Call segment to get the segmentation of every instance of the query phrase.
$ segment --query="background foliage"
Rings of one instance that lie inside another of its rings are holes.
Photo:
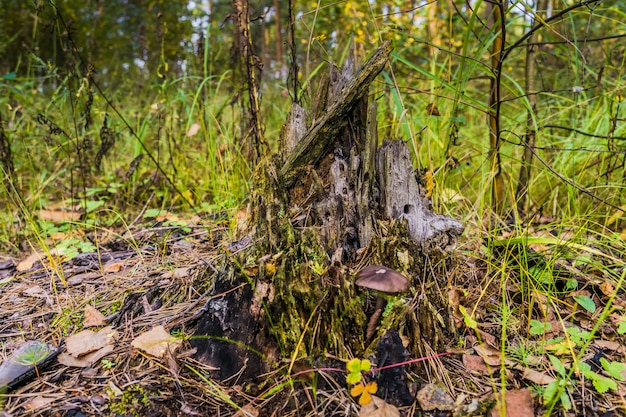
[[[264,134],[275,151],[280,127],[293,98],[313,106],[316,80],[332,64],[340,64],[351,54],[360,60],[385,38],[394,40],[393,60],[378,81],[379,124],[384,137],[402,138],[410,143],[418,168],[431,171],[435,204],[480,225],[492,206],[491,184],[499,174],[504,181],[504,204],[519,211],[499,214],[527,219],[567,217],[619,227],[623,213],[624,82],[626,9],[622,1],[512,1],[503,3],[504,31],[497,31],[498,8],[484,1],[344,1],[314,2],[266,0],[249,3],[250,32],[257,58]],[[0,113],[4,186],[0,191],[5,213],[4,249],[17,250],[37,226],[29,214],[63,201],[65,208],[81,207],[84,219],[108,218],[112,210],[126,216],[141,207],[212,212],[233,208],[244,202],[253,166],[238,146],[245,137],[243,94],[246,84],[232,70],[237,57],[232,16],[237,1],[109,1],[25,2],[5,0],[0,18]],[[489,144],[490,127],[484,119],[496,109],[489,99],[495,81],[500,85],[498,149]],[[499,69],[494,67],[495,45],[500,32],[505,35]],[[529,167],[528,192],[519,189],[521,166]],[[500,154],[501,168],[493,167],[492,156]],[[294,23],[291,38],[290,13]]]

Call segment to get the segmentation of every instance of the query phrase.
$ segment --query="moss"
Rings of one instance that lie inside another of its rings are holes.
[[[141,386],[136,383],[125,388],[121,396],[117,396],[109,389],[107,393],[114,399],[109,404],[109,410],[113,413],[123,415],[131,415],[135,417],[138,417],[142,415],[141,411],[150,405],[148,392]]]

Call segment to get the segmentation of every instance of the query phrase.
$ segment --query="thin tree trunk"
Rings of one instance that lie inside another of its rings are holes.
[[[538,45],[532,45],[538,41],[537,31],[530,36],[526,50],[527,55],[526,58],[525,91],[529,93],[528,97],[529,105],[527,120],[527,131],[523,142],[525,146],[523,152],[516,194],[517,206],[518,215],[523,216],[526,211],[527,194],[531,173],[533,157],[533,148],[536,142],[536,133],[534,119],[534,115],[536,111],[537,98],[534,92],[537,91],[537,65],[535,56]],[[536,14],[530,23],[531,28],[537,21],[541,22],[546,16],[546,12],[548,5],[548,0],[538,0]]]
[[[490,86],[489,106],[490,110],[488,120],[490,139],[490,152],[491,172],[493,176],[492,183],[492,207],[493,211],[496,216],[501,216],[505,214],[504,189],[504,183],[501,162],[500,148],[501,144],[500,110],[501,104],[501,92],[502,60],[506,36],[505,14],[507,6],[507,0],[488,2],[488,25],[493,34],[496,34],[491,49],[491,64],[492,76]]]

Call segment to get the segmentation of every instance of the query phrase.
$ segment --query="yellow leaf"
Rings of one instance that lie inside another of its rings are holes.
[[[354,386],[353,386],[350,391],[350,395],[354,397],[356,397],[360,395],[365,391],[365,387],[363,385],[359,384]]]
[[[359,399],[359,405],[363,406],[368,404],[372,401],[372,397],[370,393],[366,391],[365,390]]]
[[[365,387],[365,391],[371,394],[373,394],[377,392],[377,383],[375,382],[369,382]]]

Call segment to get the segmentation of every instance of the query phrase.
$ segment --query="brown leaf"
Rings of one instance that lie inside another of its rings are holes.
[[[193,123],[188,130],[186,134],[187,137],[191,137],[196,135],[199,131],[201,126],[197,123]]]
[[[516,369],[521,370],[523,378],[540,385],[547,385],[555,381],[555,378],[549,375],[544,372],[540,372],[532,369],[521,366],[517,366]]]
[[[481,357],[475,355],[463,354],[462,359],[464,366],[468,371],[472,372],[477,372],[484,375],[490,375],[489,369],[484,361]]]
[[[31,412],[38,409],[49,406],[53,402],[57,399],[56,397],[44,396],[39,395],[32,398],[27,401],[22,405],[24,409]]]
[[[69,354],[65,352],[63,352],[58,355],[57,359],[60,364],[70,367],[74,367],[85,368],[91,365],[90,361],[84,359],[80,359]]]
[[[36,252],[34,252],[20,262],[18,264],[16,268],[17,272],[23,272],[31,269],[36,262],[44,258],[45,256]]]
[[[69,221],[76,221],[80,220],[81,216],[81,212],[62,211],[54,210],[40,210],[38,214],[39,218],[43,220],[50,221],[54,223],[61,223]]]
[[[505,395],[506,413],[506,417],[534,417],[534,407],[531,393],[529,389],[506,391]],[[501,417],[500,408],[502,408],[498,405],[491,411],[491,417]],[[497,397],[498,401],[500,400],[499,394]]]
[[[108,326],[95,333],[93,330],[85,330],[71,336],[66,339],[66,350],[71,356],[78,357],[100,349],[108,345],[112,345],[117,338],[118,334],[113,328],[112,326]]]
[[[250,404],[248,404],[241,408],[235,413],[233,417],[258,417],[259,413],[259,411]]]
[[[91,305],[86,305],[84,315],[83,327],[98,327],[103,325],[104,323],[105,316],[94,307]]]
[[[387,403],[382,399],[376,396],[372,396],[372,401],[367,404],[362,406],[359,412],[359,417],[400,417],[400,413],[396,407],[392,405]]]
[[[114,273],[119,272],[122,267],[125,263],[118,261],[116,262],[110,262],[104,265],[103,269],[105,273]]]
[[[135,347],[135,348],[145,352],[152,356],[159,358],[163,358],[167,350],[174,352],[182,343],[180,340],[173,337],[167,332],[163,326],[157,326],[149,331],[138,336],[131,342],[131,346]]]

